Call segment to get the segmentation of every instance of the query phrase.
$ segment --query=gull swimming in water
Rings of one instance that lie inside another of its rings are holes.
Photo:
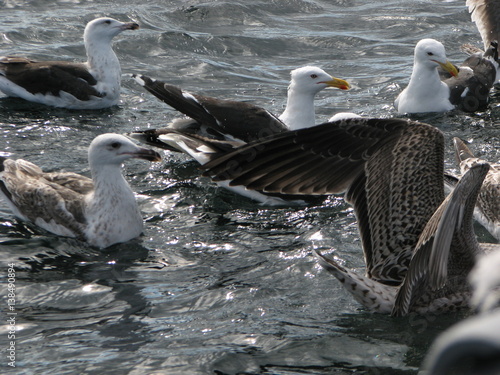
[[[422,39],[417,43],[414,53],[414,65],[408,86],[399,94],[394,103],[395,108],[400,113],[444,112],[457,108],[467,112],[473,112],[484,109],[489,101],[489,93],[496,79],[496,71],[498,67],[498,55],[496,51],[496,45],[491,47],[485,54],[477,53],[468,57],[458,69],[447,60],[444,46],[435,39]],[[439,66],[452,76],[442,79],[438,71]]]
[[[251,141],[264,138],[269,135],[282,132],[287,130],[313,126],[315,122],[314,97],[318,92],[328,87],[334,87],[346,90],[351,86],[345,81],[331,76],[318,67],[306,66],[292,71],[288,93],[286,109],[279,118],[262,108],[245,102],[225,100],[188,93],[176,87],[143,75],[133,75],[136,81],[157,97],[191,118],[189,119],[177,120],[165,128],[131,132],[128,135],[146,144],[173,151],[179,151],[191,156],[201,165]],[[266,205],[286,205],[305,204],[304,200],[242,189],[238,187],[229,187],[220,181],[221,186]]]
[[[133,192],[122,174],[121,166],[124,161],[131,158],[138,158],[150,161],[161,161],[160,155],[155,151],[139,147],[126,137],[116,134],[104,134],[95,138],[91,143],[88,150],[88,159],[92,178],[69,172],[43,172],[37,165],[25,160],[0,158],[0,194],[15,216],[25,221],[29,221],[46,230],[57,235],[77,238],[99,248],[103,248],[138,237],[143,232],[143,220]]]
[[[109,107],[118,104],[120,95],[121,73],[120,63],[112,48],[112,39],[117,35],[126,30],[136,30],[140,26],[136,23],[124,23],[111,18],[97,18],[87,24],[84,33],[84,42],[87,55],[87,62],[79,63],[64,61],[35,61],[22,57],[10,56],[0,57],[0,91],[9,96],[22,98],[26,100],[51,106],[73,109],[97,109]]]
[[[472,214],[481,183],[489,168],[487,163],[476,165],[462,177],[452,194],[444,199],[444,138],[442,132],[430,125],[399,119],[377,119],[357,118],[322,124],[315,127],[275,135],[259,142],[249,144],[204,165],[204,175],[217,181],[222,180],[231,186],[243,186],[247,189],[286,194],[334,194],[345,193],[345,199],[354,206],[366,264],[366,276],[359,275],[341,265],[335,260],[319,254],[320,264],[336,276],[353,296],[371,311],[401,315],[414,311],[420,313],[455,309],[466,305],[470,293],[465,281],[466,276],[475,263],[476,256],[495,245],[478,243],[473,231]]]
[[[315,94],[328,87],[335,87],[346,91],[351,87],[347,81],[333,77],[318,67],[310,66],[305,66],[292,71],[290,84],[288,88],[286,109],[279,117],[260,107],[246,102],[221,99],[190,93],[170,84],[142,75],[132,75],[136,82],[158,98],[182,113],[194,121],[187,121],[175,122],[169,127],[152,131],[147,131],[150,138],[156,132],[158,136],[172,128],[187,134],[197,134],[217,139],[236,140],[247,142],[289,129],[294,130],[298,128],[314,126],[316,122],[315,118],[314,101]]]

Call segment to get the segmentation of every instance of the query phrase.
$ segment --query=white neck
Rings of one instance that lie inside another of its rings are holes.
[[[287,103],[285,110],[279,118],[282,121],[287,125],[290,130],[295,130],[303,128],[307,128],[315,125],[314,93],[306,92],[299,92],[292,83],[288,89]]]
[[[112,48],[111,40],[96,40],[90,41],[85,38],[85,45],[87,53],[87,65],[91,73],[97,80],[103,84],[103,87],[97,87],[98,91],[104,92],[108,92],[111,90],[110,94],[119,95],[119,90],[121,79],[121,67],[118,59]],[[117,92],[112,91],[117,89]]]
[[[435,93],[442,89],[444,83],[442,83],[438,72],[436,67],[429,67],[422,64],[415,64],[412,73],[408,86],[408,90],[414,91],[423,95],[428,96],[433,93]]]
[[[114,165],[109,165],[96,169],[91,167],[92,178],[94,183],[94,191],[86,197],[86,216],[90,218],[86,230],[86,235],[89,242],[94,246],[105,247],[117,242],[123,242],[139,236],[142,232],[143,228],[143,220],[136,201],[134,193],[126,181],[122,174],[120,166]],[[92,242],[92,238],[99,238],[98,242]]]
[[[129,185],[123,176],[121,166],[119,165],[109,165],[99,166],[98,168],[91,166],[91,173],[94,184],[94,192],[93,194],[95,198],[103,196],[108,196],[109,194],[114,192],[119,193],[126,193],[133,197],[133,192]]]

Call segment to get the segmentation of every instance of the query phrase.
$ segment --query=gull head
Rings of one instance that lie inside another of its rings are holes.
[[[433,69],[440,66],[446,71],[453,76],[457,76],[458,72],[457,68],[447,60],[445,49],[442,43],[436,40],[428,38],[429,39],[423,39],[418,42],[415,48],[414,53],[415,64],[427,67],[429,69]]]
[[[86,42],[99,40],[109,42],[117,35],[122,32],[126,30],[134,30],[139,29],[139,25],[137,23],[129,22],[127,23],[121,22],[112,18],[102,17],[103,18],[98,18],[91,21],[87,24],[84,33],[84,39]]]
[[[122,135],[110,133],[97,136],[91,143],[88,150],[89,165],[93,168],[106,165],[114,165],[119,166],[126,160],[132,158],[142,159],[153,162],[161,161],[161,156],[155,151],[137,146],[137,145],[128,138]]]
[[[320,68],[312,66],[305,66],[291,71],[291,78],[290,89],[300,92],[315,94],[327,87],[335,87],[344,90],[348,90],[350,87],[349,83],[345,80],[333,77]]]

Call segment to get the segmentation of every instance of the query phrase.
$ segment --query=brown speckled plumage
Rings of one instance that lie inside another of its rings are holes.
[[[54,172],[46,173],[32,163],[21,159],[15,160],[2,158],[0,170],[0,194],[16,216],[24,220],[31,221],[46,230],[58,235],[73,237],[86,241],[95,246],[103,248],[118,242],[123,242],[138,236],[142,232],[143,222],[133,192],[121,174],[121,163],[128,158],[140,158],[152,161],[160,161],[160,156],[156,152],[138,147],[124,136],[113,134],[106,134],[96,137],[89,147],[89,162],[92,175],[92,179],[70,172]]]
[[[360,302],[373,311],[389,312],[395,315],[404,315],[411,311],[421,312],[453,309],[466,303],[469,294],[465,279],[474,262],[475,255],[480,249],[472,230],[472,209],[482,180],[488,169],[488,164],[478,165],[459,182],[453,194],[444,200],[443,175],[444,139],[442,133],[432,126],[411,121],[395,119],[350,119],[274,136],[238,149],[227,155],[207,163],[205,174],[215,179],[229,179],[232,184],[254,189],[291,194],[331,194],[345,192],[345,199],[354,206],[363,247],[367,270],[364,278],[340,266],[336,261],[320,255],[321,264],[336,276]]]
[[[475,214],[475,218],[495,237],[500,241],[500,163],[490,163],[490,169],[483,182],[476,205]],[[485,163],[485,161],[475,156],[463,141],[458,138],[454,138],[455,155],[462,174],[469,170],[473,166],[479,163]]]

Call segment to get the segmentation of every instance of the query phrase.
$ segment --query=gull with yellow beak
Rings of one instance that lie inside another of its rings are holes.
[[[447,60],[444,45],[433,39],[422,39],[416,45],[414,55],[414,65],[409,84],[399,95],[394,104],[399,113],[445,112],[457,108],[467,112],[473,112],[484,109],[488,105],[489,92],[495,81],[497,65],[496,61],[497,55],[491,49],[483,53],[477,53],[470,55],[458,69]],[[439,68],[445,71],[440,74]]]
[[[263,108],[250,103],[211,97],[188,92],[162,81],[153,79],[144,75],[132,75],[133,79],[156,97],[185,115],[190,119],[176,120],[165,128],[146,131],[149,138],[174,130],[186,134],[194,134],[220,140],[240,141],[245,143],[272,134],[279,133],[283,131],[310,127],[316,125],[314,105],[314,96],[326,87],[334,87],[343,90],[347,90],[351,87],[347,81],[333,77],[320,68],[312,66],[305,66],[292,71],[290,84],[288,88],[286,108],[280,116],[275,115]],[[141,139],[137,133],[135,137]]]
[[[187,92],[177,87],[143,75],[132,75],[134,79],[149,92],[188,117],[175,120],[165,128],[134,131],[128,135],[144,143],[171,151],[181,152],[189,155],[202,165],[238,147],[253,141],[257,141],[271,135],[302,128],[308,128],[315,125],[314,96],[326,87],[334,87],[346,91],[351,87],[347,81],[333,77],[320,68],[312,66],[305,66],[292,71],[285,110],[279,117],[261,107],[245,102],[215,98]],[[290,197],[263,194],[240,188],[229,188],[237,193],[267,205],[305,204],[304,200],[288,199]],[[228,188],[222,181],[219,185]]]

